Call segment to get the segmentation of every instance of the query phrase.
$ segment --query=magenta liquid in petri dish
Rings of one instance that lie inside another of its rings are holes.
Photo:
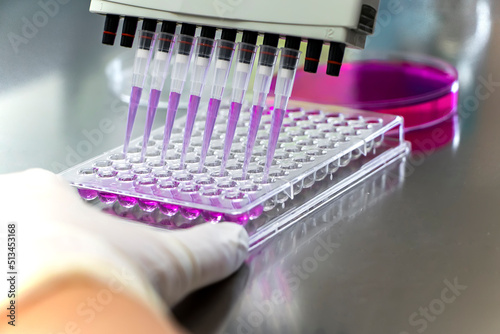
[[[317,75],[312,76],[302,71],[297,72],[291,99],[318,103],[338,105],[358,109],[403,116],[405,123],[405,130],[409,131],[434,125],[446,119],[455,112],[458,98],[458,73],[453,66],[441,60],[428,56],[405,53],[390,53],[364,52],[359,60],[344,64],[339,77],[330,77],[325,74],[326,66],[320,66]]]

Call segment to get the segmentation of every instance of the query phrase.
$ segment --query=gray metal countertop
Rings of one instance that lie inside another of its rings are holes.
[[[410,158],[404,174],[379,174],[346,194],[335,203],[313,214],[303,223],[286,231],[253,254],[245,267],[225,281],[197,292],[175,308],[174,313],[182,324],[195,333],[397,333],[500,333],[500,149],[499,140],[500,68],[497,64],[500,56],[498,37],[500,11],[493,0],[443,0],[435,1],[387,0],[381,7],[377,36],[371,38],[367,49],[395,49],[431,54],[448,60],[459,69],[461,85],[458,118],[441,126],[453,131],[453,140],[444,147]],[[104,67],[123,50],[100,45],[103,18],[88,13],[88,1],[72,1],[59,7],[57,14],[40,17],[41,7],[37,2],[11,1],[0,2],[0,174],[38,166],[56,171],[119,145],[123,134],[125,105],[109,91]],[[91,130],[102,129],[102,122],[110,122],[111,126],[87,148],[80,146]],[[141,129],[144,121],[142,117],[135,128]],[[27,27],[36,20],[39,26]]]

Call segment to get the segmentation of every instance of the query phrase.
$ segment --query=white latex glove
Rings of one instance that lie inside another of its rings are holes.
[[[80,273],[89,274],[107,284],[113,292],[121,287],[134,294],[156,310],[162,312],[179,301],[191,291],[225,278],[238,269],[246,257],[248,246],[248,235],[241,226],[231,223],[207,224],[187,230],[173,232],[158,230],[131,223],[104,213],[84,203],[73,189],[60,177],[44,170],[30,170],[25,172],[0,176],[0,227],[5,234],[8,224],[14,222],[17,226],[17,261],[19,294],[32,292],[42,283],[68,273]]]

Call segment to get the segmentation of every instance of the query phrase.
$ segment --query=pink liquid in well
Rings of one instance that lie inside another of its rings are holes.
[[[117,194],[110,193],[106,192],[99,192],[98,196],[100,201],[105,204],[110,204],[114,203],[117,199]]]
[[[455,73],[423,64],[407,61],[390,61],[372,60],[344,64],[339,77],[331,77],[326,75],[324,66],[318,70],[318,75],[312,76],[302,71],[298,71],[296,77],[291,99],[307,101],[312,101],[316,103],[342,105],[353,108],[403,116],[405,123],[405,129],[415,129],[431,125],[446,118],[456,109],[458,97],[457,77]]]
[[[264,178],[267,179],[271,165],[273,160],[281,128],[285,114],[285,110],[281,109],[274,109],[272,117],[271,130],[269,140],[268,149],[266,157],[266,161],[264,171]]]
[[[232,144],[234,139],[235,132],[239,118],[242,106],[241,103],[232,102],[230,107],[227,127],[225,139],[221,168],[221,173],[223,173],[225,169],[230,153]]]
[[[257,219],[263,212],[263,207],[262,205],[258,205],[249,211],[249,218],[250,220]]]
[[[195,208],[183,207],[180,210],[182,216],[187,219],[190,220],[195,220],[201,214],[201,210]]]
[[[199,171],[203,170],[204,165],[210,144],[211,139],[215,124],[221,101],[217,99],[211,98],[209,102],[203,139],[202,146],[201,156],[200,160]]]
[[[161,203],[159,204],[160,208],[160,211],[164,214],[170,217],[175,215],[179,210],[179,206],[174,204],[165,203]]]
[[[245,225],[248,221],[249,220],[249,216],[248,213],[242,213],[244,214],[234,215],[224,215],[224,220],[229,222],[233,222],[241,225]]]
[[[121,206],[125,207],[126,208],[130,208],[134,207],[137,203],[137,198],[129,196],[124,196],[120,195],[119,197],[118,195],[118,200]]]
[[[81,197],[86,200],[92,200],[98,197],[98,192],[94,190],[88,189],[78,189],[78,192]]]
[[[193,129],[201,98],[200,96],[192,95],[191,94],[188,106],[186,120],[184,136],[183,141],[183,145],[181,157],[181,166],[184,166],[185,157],[187,154],[187,152],[191,138]]]
[[[224,216],[222,213],[206,211],[202,211],[202,216],[206,222],[213,223],[217,223],[221,221],[223,216]]]
[[[151,89],[149,98],[145,129],[143,138],[143,142],[141,154],[141,159],[143,160],[146,152],[153,124],[159,101],[161,95],[161,91],[155,89]]]
[[[133,86],[131,90],[130,100],[128,114],[126,133],[123,152],[126,154],[127,153],[131,137],[132,131],[140,100],[142,93],[142,88],[135,86]]]
[[[175,92],[171,92],[169,97],[169,101],[168,103],[166,119],[164,131],[163,145],[161,159],[162,163],[164,161],[170,140],[171,135],[174,122],[178,107],[180,99],[180,94]]]
[[[148,212],[153,212],[158,206],[158,202],[154,201],[148,200],[139,199],[138,202],[139,206],[143,211]]]
[[[246,177],[246,175],[252,154],[255,143],[257,137],[257,133],[259,128],[262,115],[263,111],[263,107],[258,106],[254,105],[251,110],[251,116],[250,120],[248,136],[243,167],[243,177]]]

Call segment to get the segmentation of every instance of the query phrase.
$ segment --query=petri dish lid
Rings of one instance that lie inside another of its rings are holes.
[[[343,66],[339,77],[326,76],[326,65],[320,66],[317,74],[307,73],[300,69],[297,73],[291,99],[318,103],[339,105],[358,109],[403,116],[405,120],[405,131],[423,128],[437,124],[446,119],[456,111],[458,96],[458,72],[453,66],[442,60],[430,56],[407,53],[393,52],[370,52],[364,51],[358,53],[355,58],[346,62]]]

